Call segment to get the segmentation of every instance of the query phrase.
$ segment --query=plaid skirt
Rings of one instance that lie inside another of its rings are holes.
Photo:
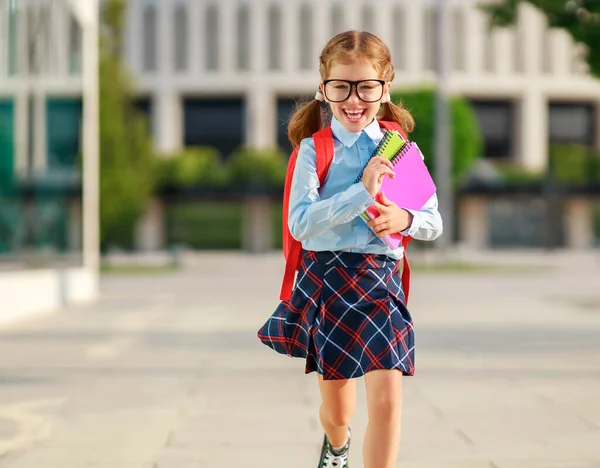
[[[326,380],[339,380],[359,377],[372,370],[383,369],[397,369],[406,375],[414,375],[414,331],[411,317],[405,305],[398,262],[384,255],[365,254],[341,252],[325,252],[303,251],[302,261],[291,300],[282,302],[257,333],[258,337],[265,345],[284,355],[306,359],[305,373],[316,371]]]

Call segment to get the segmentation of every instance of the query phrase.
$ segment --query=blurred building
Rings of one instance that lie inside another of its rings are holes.
[[[241,142],[259,146],[286,145],[285,122],[297,98],[314,94],[319,82],[318,57],[327,39],[336,33],[348,29],[362,29],[372,31],[384,39],[391,49],[396,70],[395,89],[435,84],[434,20],[436,2],[431,0],[389,0],[378,2],[354,0],[129,0],[126,57],[136,77],[140,92],[139,106],[151,117],[157,146],[164,151],[187,145],[206,144],[218,146],[225,155]],[[476,7],[480,0],[456,0],[454,6],[453,74],[450,81],[453,92],[466,97],[474,104],[485,138],[485,158],[513,163],[534,169],[545,167],[549,142],[567,142],[597,145],[599,138],[598,108],[600,104],[600,82],[587,75],[582,49],[574,44],[565,31],[547,29],[543,16],[527,4],[522,5],[517,26],[489,31],[485,14]]]
[[[98,85],[97,63],[98,13],[97,0],[0,0],[0,323],[27,313],[53,309],[76,302],[93,300],[98,293],[98,122],[97,115]]]
[[[216,145],[225,157],[241,142],[260,147],[281,146],[287,153],[286,122],[298,98],[313,96],[319,82],[318,59],[323,46],[332,35],[347,29],[369,30],[380,36],[390,46],[396,71],[394,90],[435,85],[435,38],[436,0],[204,0],[129,0],[125,54],[139,86],[139,106],[151,120],[157,148],[167,151],[190,145]],[[548,164],[548,149],[552,143],[572,143],[595,147],[600,146],[600,82],[588,75],[584,48],[574,44],[567,31],[547,28],[545,18],[528,3],[521,4],[516,26],[490,30],[487,16],[477,6],[482,0],[451,0],[454,27],[450,91],[468,99],[474,107],[484,138],[483,162],[515,166],[534,171],[543,172]],[[538,247],[544,245],[590,247],[595,244],[593,206],[589,200],[571,200],[554,210],[543,195],[476,197],[460,200],[457,239],[473,247]]]

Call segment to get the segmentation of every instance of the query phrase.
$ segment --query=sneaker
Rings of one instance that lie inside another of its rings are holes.
[[[348,455],[351,437],[351,433],[349,428],[348,435],[348,439],[342,450],[339,453],[334,451],[326,435],[324,436],[318,468],[348,468]]]

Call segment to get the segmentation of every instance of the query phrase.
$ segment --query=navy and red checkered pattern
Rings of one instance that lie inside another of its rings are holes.
[[[372,370],[381,369],[398,369],[406,375],[414,375],[414,334],[411,316],[405,306],[398,262],[384,255],[380,255],[340,252],[323,252],[303,251],[302,261],[291,300],[281,302],[276,310],[258,332],[259,340],[279,353],[306,359],[306,374],[316,370],[326,380],[339,380],[359,377]]]

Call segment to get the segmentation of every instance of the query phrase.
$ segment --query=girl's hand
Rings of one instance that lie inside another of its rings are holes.
[[[409,212],[401,208],[396,204],[386,198],[383,192],[377,197],[375,206],[378,210],[380,214],[378,217],[368,222],[368,226],[373,229],[377,236],[381,238],[394,233],[398,233],[410,227],[414,216]]]
[[[364,169],[362,180],[365,187],[369,194],[374,198],[380,190],[384,177],[387,175],[394,179],[395,175],[392,163],[387,159],[383,157],[373,157]]]

